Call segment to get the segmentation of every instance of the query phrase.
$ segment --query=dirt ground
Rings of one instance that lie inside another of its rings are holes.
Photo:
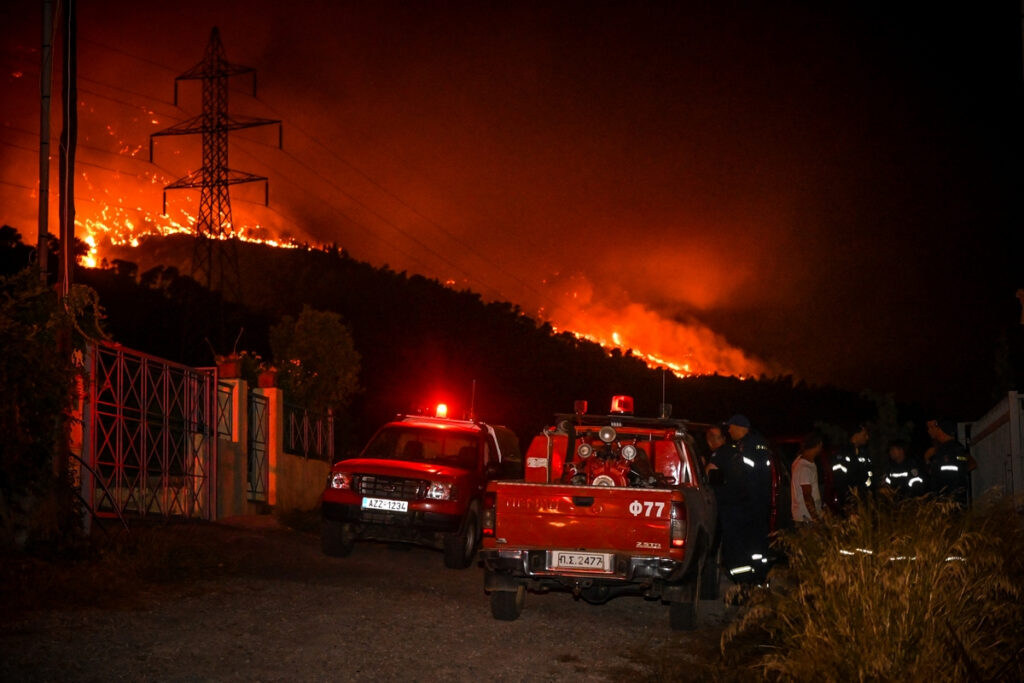
[[[523,616],[511,623],[492,619],[480,568],[444,569],[441,553],[423,548],[360,542],[350,558],[327,558],[320,553],[318,535],[281,526],[272,516],[133,532],[157,537],[139,544],[131,567],[98,572],[90,563],[57,569],[50,563],[7,564],[3,575],[5,608],[0,619],[0,681],[477,681],[631,681],[709,678],[709,662],[716,659],[721,628],[736,615],[721,601],[702,602],[702,628],[682,634],[669,630],[667,606],[627,596],[596,607],[561,593],[529,594]]]

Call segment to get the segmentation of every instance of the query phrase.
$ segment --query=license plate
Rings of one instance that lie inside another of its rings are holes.
[[[363,509],[379,510],[399,512],[408,512],[408,502],[403,500],[398,500],[375,498],[363,497],[361,507]]]
[[[570,569],[579,571],[606,572],[612,572],[612,555],[603,553],[592,553],[569,551],[548,551],[548,569]]]

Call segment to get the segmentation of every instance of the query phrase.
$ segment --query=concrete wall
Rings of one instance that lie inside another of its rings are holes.
[[[216,493],[217,503],[216,510],[218,519],[233,516],[265,513],[268,505],[262,501],[249,501],[247,495],[248,485],[247,478],[248,440],[247,397],[249,389],[246,381],[239,379],[222,379],[221,383],[232,384],[231,407],[231,435],[227,438],[219,436],[218,441]]]
[[[276,484],[277,503],[275,509],[282,511],[306,511],[314,509],[318,504],[320,496],[324,488],[331,465],[324,461],[306,458],[283,452],[278,461]]]
[[[217,489],[217,519],[241,515],[261,514],[267,512],[268,504],[261,501],[249,501],[247,497],[247,453],[241,444],[221,439],[218,446]]]
[[[232,433],[230,438],[220,437],[218,442],[217,493],[217,518],[265,513],[271,510],[278,512],[307,511],[316,507],[330,468],[327,462],[284,453],[284,403],[282,390],[271,387],[249,388],[245,381],[239,379],[225,380],[232,384]],[[248,395],[249,391],[266,398],[268,416],[267,443],[268,483],[265,502],[248,500],[247,468],[248,464]]]

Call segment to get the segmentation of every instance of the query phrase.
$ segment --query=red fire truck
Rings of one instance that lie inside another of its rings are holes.
[[[697,626],[699,600],[717,598],[719,577],[716,559],[716,502],[700,463],[685,421],[667,417],[647,418],[634,416],[631,396],[615,396],[609,415],[587,415],[585,404],[578,402],[575,413],[556,415],[556,423],[534,438],[526,454],[524,482],[491,481],[484,498],[482,558],[493,617],[502,620],[516,620],[522,611],[527,591],[566,590],[591,603],[602,603],[616,596],[630,594],[659,599],[669,605],[670,625],[675,629],[693,629]]]
[[[325,554],[338,557],[350,555],[356,540],[369,539],[415,543],[443,550],[445,565],[450,568],[466,568],[474,561],[480,536],[480,513],[485,485],[495,477],[522,478],[522,461],[517,437],[507,428],[477,421],[421,416],[399,416],[379,429],[358,457],[334,463],[322,496],[322,549]]]

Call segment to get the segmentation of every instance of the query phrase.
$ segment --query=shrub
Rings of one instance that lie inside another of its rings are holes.
[[[305,305],[297,320],[287,315],[271,329],[270,337],[278,372],[277,379],[289,400],[318,412],[345,406],[352,395],[358,391],[358,377],[361,359],[355,348],[350,332],[337,313],[317,311]]]
[[[776,539],[776,544],[786,555],[789,565],[772,571],[770,588],[755,590],[742,617],[722,634],[722,651],[735,659],[754,652],[755,667],[769,678],[830,681],[869,680],[1024,680],[1024,607],[1021,602],[1024,555],[1023,519],[1006,498],[986,500],[968,512],[950,503],[927,499],[899,501],[883,495],[859,502],[847,518],[831,518]]]
[[[76,369],[71,348],[80,347],[84,339],[103,336],[98,324],[101,313],[94,291],[76,285],[63,302],[50,287],[41,283],[38,268],[32,267],[7,277],[0,277],[0,346],[4,351],[0,358],[0,386],[3,395],[0,411],[0,546],[23,548],[32,544],[57,544],[74,540],[78,514],[66,470],[55,472],[56,456],[69,438],[69,413],[74,395]]]

